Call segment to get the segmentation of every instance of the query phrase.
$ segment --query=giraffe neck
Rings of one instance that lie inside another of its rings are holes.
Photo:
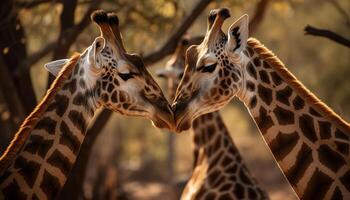
[[[17,133],[17,138],[23,136],[26,128],[30,129],[28,136],[20,150],[15,155],[13,160],[1,177],[0,182],[1,193],[7,198],[12,199],[55,199],[63,186],[75,161],[81,145],[85,136],[87,127],[92,117],[97,106],[94,102],[94,89],[89,88],[85,82],[84,75],[85,71],[82,58],[74,64],[73,68],[68,76],[54,94],[51,95],[50,100],[38,106],[37,110],[42,109],[39,107],[45,107],[41,114],[33,119],[29,116],[24,124],[22,129]],[[37,120],[33,127],[26,127],[25,123],[31,120]],[[1,159],[5,159],[11,154],[7,154]]]
[[[213,200],[215,197],[227,199],[264,199],[268,198],[266,193],[259,185],[253,177],[246,166],[237,148],[233,142],[219,112],[215,112],[203,115],[194,120],[192,128],[194,145],[194,168],[192,177],[189,182],[184,191],[181,199],[203,199],[210,194],[216,196],[211,196]]]
[[[239,98],[244,101],[262,134],[271,151],[288,180],[300,198],[305,199],[313,198],[316,199],[329,199],[332,197],[350,197],[350,130],[349,125],[344,122],[299,83],[295,77],[288,72],[281,62],[269,51],[254,39],[251,39],[245,53],[250,59],[246,67],[246,76],[245,95]]]

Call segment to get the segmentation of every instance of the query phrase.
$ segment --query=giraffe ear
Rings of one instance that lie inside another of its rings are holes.
[[[99,68],[98,64],[97,55],[98,54],[104,49],[105,45],[105,39],[102,37],[97,37],[93,43],[90,49],[89,48],[88,58],[89,56],[89,61],[92,66],[96,68]]]
[[[57,76],[65,64],[69,62],[69,59],[59,59],[61,60],[56,60],[48,63],[44,65],[46,69],[47,70],[53,75],[56,77],[57,77]]]
[[[232,53],[240,53],[246,47],[248,36],[248,28],[249,18],[247,14],[246,14],[242,16],[236,21],[231,25],[228,31],[228,41],[226,47],[227,51],[231,52]]]

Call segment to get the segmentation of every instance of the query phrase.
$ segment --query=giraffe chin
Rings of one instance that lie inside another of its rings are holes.
[[[152,119],[152,123],[155,127],[160,128],[168,129],[172,130],[173,126],[172,124],[168,124],[170,123],[158,117],[154,117],[156,118]]]
[[[181,133],[179,132],[185,131],[191,128],[191,125],[192,123],[190,115],[187,113],[185,113],[185,114],[181,116],[181,117],[176,120],[176,132]]]

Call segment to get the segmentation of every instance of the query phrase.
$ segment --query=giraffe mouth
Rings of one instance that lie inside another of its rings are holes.
[[[158,117],[154,117],[156,118],[152,119],[153,125],[157,127],[158,128],[163,128],[170,129],[172,128],[172,124],[171,126],[167,121],[162,119]]]
[[[187,130],[191,128],[191,118],[189,112],[190,111],[187,111],[185,112],[176,118],[176,132],[180,133],[181,132]]]
[[[152,119],[151,119],[154,125],[159,128],[164,128],[172,130],[174,127],[175,122],[173,113],[170,106],[166,103],[166,104],[159,105],[155,107],[156,109],[152,116]]]

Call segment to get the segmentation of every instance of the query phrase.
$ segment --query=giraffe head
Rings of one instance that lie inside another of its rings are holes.
[[[231,25],[227,35],[220,29],[224,20],[230,17],[229,9],[223,8],[210,11],[208,18],[208,26],[206,34],[201,44],[189,47],[186,53],[186,63],[184,75],[178,87],[173,105],[173,109],[176,121],[176,131],[181,131],[190,128],[192,121],[200,115],[212,112],[218,110],[228,103],[231,99],[242,91],[243,74],[242,72],[247,60],[243,52],[246,46],[248,35],[248,16],[244,15]]]
[[[79,70],[79,75],[84,77],[82,85],[87,88],[88,93],[93,96],[93,104],[97,106],[103,106],[113,111],[130,116],[139,116],[148,118],[152,120],[155,126],[162,128],[172,128],[174,122],[171,108],[158,85],[154,80],[146,69],[141,57],[137,55],[127,53],[123,44],[121,33],[119,29],[119,21],[117,15],[113,13],[107,13],[104,11],[95,11],[90,18],[100,27],[101,36],[97,37],[91,46],[86,49],[84,53],[81,54],[80,63],[83,67]],[[46,67],[50,72],[57,75],[61,68],[68,60],[58,60],[47,64]]]
[[[176,89],[178,86],[183,75],[185,63],[185,54],[187,47],[188,49],[189,42],[187,39],[183,38],[179,43],[176,49],[174,54],[172,55],[170,59],[166,64],[165,68],[157,71],[157,76],[166,79],[168,82],[168,90],[169,96],[171,100],[173,99],[175,95]]]

